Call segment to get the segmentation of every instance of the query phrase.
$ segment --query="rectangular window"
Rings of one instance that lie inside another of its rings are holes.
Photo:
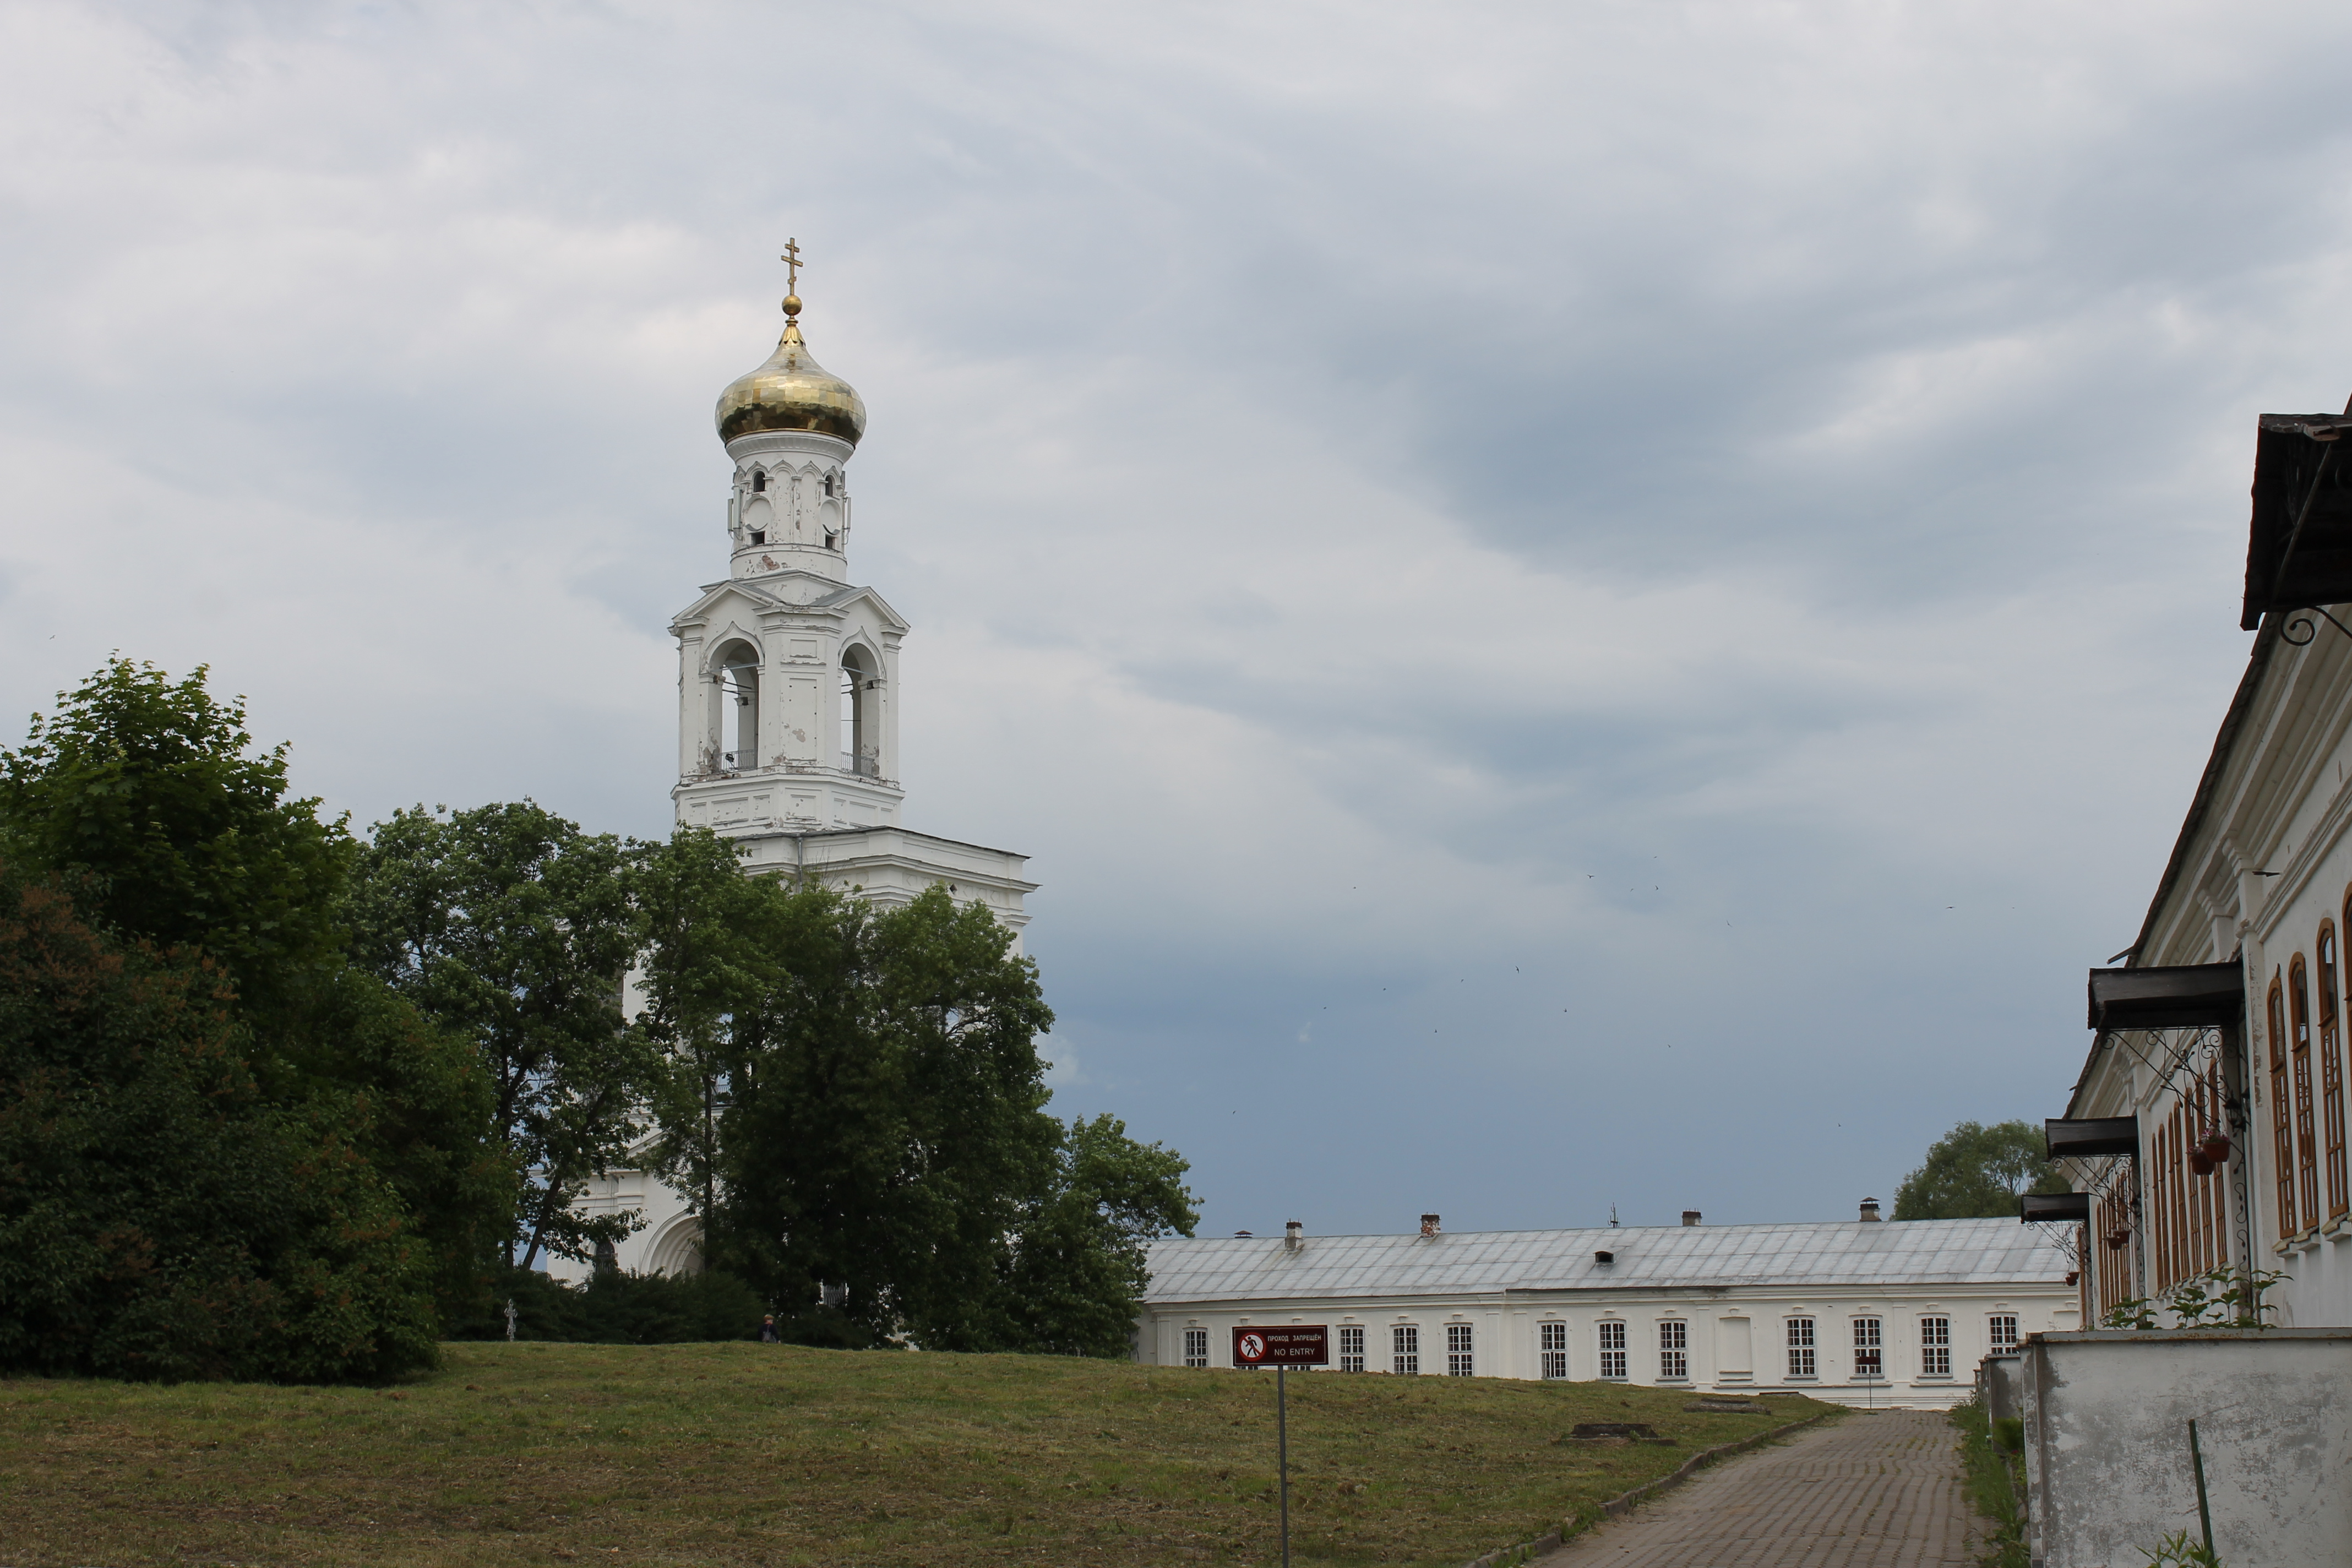
[[[1858,1317],[1853,1320],[1855,1378],[1862,1380],[1878,1380],[1884,1376],[1882,1320],[1875,1317]]]
[[[1997,1353],[2016,1351],[2019,1342],[2019,1320],[2015,1314],[1991,1314],[1988,1320],[1989,1328],[1988,1340],[1990,1351]]]
[[[1686,1380],[1688,1376],[1687,1324],[1682,1321],[1665,1321],[1659,1323],[1660,1378],[1664,1381]]]
[[[1623,1380],[1628,1377],[1628,1357],[1625,1322],[1614,1321],[1605,1321],[1599,1323],[1600,1374],[1602,1379]]]
[[[2352,1205],[2352,1193],[2347,1193],[2345,1100],[2336,1002],[2337,965],[2336,959],[2336,934],[2332,925],[2323,921],[2318,941],[2318,985],[2322,1064],[2322,1110],[2321,1125],[2327,1212],[2332,1215],[2345,1215]],[[2221,1125],[2220,1116],[2212,1116],[2208,1124],[2217,1129]],[[2221,1184],[2209,1184],[2217,1190]]]
[[[1205,1368],[1209,1366],[1209,1332],[1206,1329],[1189,1328],[1183,1331],[1183,1365],[1188,1368]]]
[[[1344,1373],[1360,1373],[1366,1370],[1366,1331],[1361,1327],[1342,1326],[1338,1331],[1339,1370]]]
[[[1419,1373],[1418,1331],[1417,1325],[1397,1325],[1392,1330],[1392,1358],[1394,1373],[1401,1375],[1413,1375]]]
[[[1921,1318],[1922,1376],[1937,1378],[1948,1377],[1951,1374],[1949,1319],[1946,1317]]]
[[[1563,1322],[1543,1322],[1538,1325],[1540,1360],[1540,1375],[1546,1379],[1564,1379],[1568,1376],[1567,1355],[1567,1325]]]
[[[2314,1111],[2315,1105],[2307,977],[2303,956],[2298,953],[2289,965],[2288,994],[2294,1098],[2294,1122],[2297,1151],[2298,1204],[2305,1229],[2319,1223],[2319,1154]]]
[[[1454,1323],[1446,1326],[1447,1352],[1447,1374],[1451,1376],[1469,1376],[1475,1373],[1473,1345],[1473,1324]]]
[[[1813,1378],[1816,1374],[1815,1321],[1812,1318],[1790,1318],[1787,1322],[1788,1375],[1792,1378]]]
[[[2270,1090],[2269,1101],[2273,1131],[2273,1165],[2278,1227],[2283,1237],[2298,1234],[2298,1220],[2295,1203],[2295,1176],[2291,1101],[2288,1086],[2288,1052],[2283,1007],[2283,985],[2275,974],[2268,994],[2267,1015]]]

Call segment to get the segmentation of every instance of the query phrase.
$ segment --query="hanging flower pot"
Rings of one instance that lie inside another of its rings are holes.
[[[2198,1150],[2216,1166],[2226,1163],[2232,1151],[2231,1141],[2227,1133],[2218,1129],[2211,1129],[2203,1133]]]
[[[2127,1229],[2118,1228],[2109,1231],[2104,1237],[2105,1243],[2111,1249],[2121,1249],[2129,1242],[2129,1233]]]
[[[2201,1177],[2210,1175],[2215,1169],[2215,1162],[2204,1152],[2200,1144],[2189,1152],[2188,1158],[2188,1165],[2192,1173]]]

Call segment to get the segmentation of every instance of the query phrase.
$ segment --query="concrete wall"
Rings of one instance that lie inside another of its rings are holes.
[[[2180,1530],[2198,1539],[2199,1517],[2186,1422],[2198,1420],[2217,1555],[2231,1568],[2352,1565],[2352,1330],[2096,1331],[2034,1335],[2025,1343],[2025,1434],[2033,1560],[2038,1568],[2136,1568],[2160,1539]]]

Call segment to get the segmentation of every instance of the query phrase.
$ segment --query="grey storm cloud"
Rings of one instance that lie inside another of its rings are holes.
[[[1531,5],[16,5],[1,7],[0,700],[29,711],[118,648],[250,694],[257,731],[293,739],[299,784],[364,824],[407,802],[534,797],[602,829],[663,832],[675,740],[667,616],[723,569],[714,395],[773,342],[783,238],[801,240],[812,348],[868,401],[854,572],[909,616],[904,744],[912,826],[1030,853],[1061,1107],[1114,1110],[1193,1157],[1212,1230],[1303,1217],[1318,1232],[1398,1227],[1428,1207],[1475,1226],[1591,1223],[1598,1215],[1801,1219],[1885,1190],[1951,1121],[2053,1113],[2080,1062],[2079,973],[2130,939],[2244,651],[2233,604],[2255,413],[2335,406],[2351,387],[2343,15],[2325,6]]]

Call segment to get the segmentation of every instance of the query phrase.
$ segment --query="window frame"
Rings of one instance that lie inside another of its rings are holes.
[[[1419,1324],[1391,1324],[1391,1350],[1392,1372],[1394,1375],[1420,1375]]]
[[[1544,1380],[1565,1380],[1568,1376],[1568,1323],[1561,1320],[1548,1320],[1538,1322],[1539,1377]]]
[[[1921,1378],[1948,1380],[1951,1376],[1951,1320],[1949,1316],[1929,1314],[1919,1317]]]
[[[2352,1184],[2347,1184],[2342,1015],[2337,986],[2340,969],[2337,931],[2331,921],[2322,921],[2319,935],[2321,985],[2326,999],[2321,1011],[2320,1070],[2322,1159],[2328,1215],[2333,1217],[2352,1212]],[[2352,918],[2347,918],[2347,929],[2352,929]]]
[[[1885,1382],[1884,1363],[1884,1319],[1874,1315],[1858,1315],[1852,1319],[1855,1381]]]
[[[1659,1382],[1685,1382],[1689,1381],[1688,1320],[1664,1319],[1658,1321]]]
[[[1210,1365],[1209,1331],[1206,1328],[1188,1327],[1182,1330],[1182,1351],[1181,1360],[1181,1365],[1187,1369],[1207,1369]]]
[[[2007,1353],[2016,1352],[2021,1341],[2020,1314],[2013,1312],[1987,1314],[1987,1342],[1990,1353]]]
[[[1817,1321],[1814,1317],[1792,1315],[1784,1319],[1789,1380],[1818,1380],[1817,1343]]]
[[[2286,1032],[2283,971],[2274,966],[2273,977],[2268,991],[2266,1014],[2269,1032],[2270,1107],[2272,1116],[2276,1207],[2280,1237],[2288,1238],[2299,1234],[2292,1102],[2289,1086],[2289,1044]]]
[[[1446,1354],[1446,1373],[1450,1376],[1475,1376],[1475,1325],[1467,1322],[1450,1322],[1445,1325]]]
[[[2308,966],[2305,955],[2297,952],[2289,962],[2287,989],[2292,1072],[2294,1080],[2298,1210],[2314,1226],[2319,1215],[2319,1153],[2315,1114],[2315,1088],[2312,1071],[2313,1035],[2309,994]]]
[[[1340,1325],[1338,1330],[1337,1367],[1341,1373],[1364,1373],[1367,1369],[1366,1346],[1367,1333],[1363,1325]]]
[[[1622,1319],[1602,1319],[1596,1324],[1601,1381],[1630,1382],[1630,1365],[1626,1321]]]

